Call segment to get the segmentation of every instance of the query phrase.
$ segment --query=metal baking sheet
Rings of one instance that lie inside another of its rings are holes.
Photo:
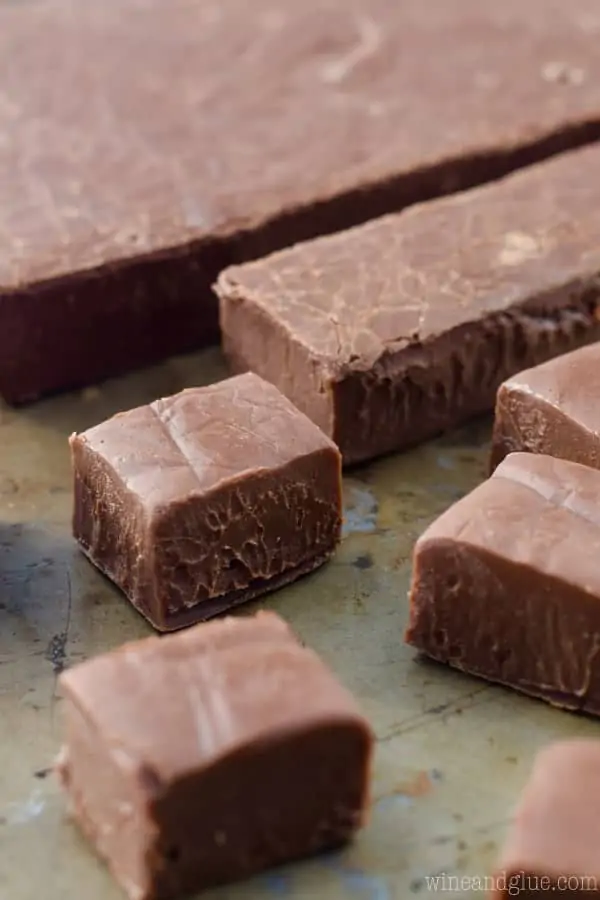
[[[279,611],[328,662],[358,698],[376,730],[377,744],[370,824],[347,849],[202,895],[210,900],[255,900],[273,897],[294,900],[398,900],[441,893],[447,899],[482,895],[514,802],[538,748],[555,738],[598,733],[597,724],[423,661],[403,645],[411,548],[420,531],[440,512],[484,478],[490,422],[482,421],[404,455],[390,458],[354,472],[345,479],[345,537],[335,560],[317,573],[263,600],[262,605]],[[61,739],[61,705],[56,677],[61,668],[150,633],[150,629],[111,585],[80,555],[70,536],[71,484],[67,436],[115,413],[193,385],[216,380],[226,375],[219,351],[212,351],[19,411],[0,408],[0,900],[119,900],[121,893],[65,816],[65,807],[50,768]]]

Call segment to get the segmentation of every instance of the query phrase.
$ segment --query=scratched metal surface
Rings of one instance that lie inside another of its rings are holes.
[[[537,749],[552,738],[596,732],[597,725],[416,659],[401,641],[406,618],[411,545],[426,524],[483,477],[489,424],[480,423],[405,455],[383,461],[346,478],[346,535],[336,559],[318,573],[268,598],[264,604],[281,612],[356,694],[372,722],[378,738],[370,825],[347,850],[204,895],[211,900],[255,900],[259,898],[393,900],[439,893],[450,899],[480,894],[477,881],[457,882],[451,877],[484,878],[489,872],[515,798]],[[68,397],[58,398],[19,412],[0,409],[0,900],[120,900],[120,893],[64,815],[64,802],[48,769],[59,746],[61,718],[56,688],[57,670],[150,631],[115,590],[79,554],[70,537],[71,492],[66,436],[131,406],[225,375],[218,352],[212,351]],[[427,879],[439,874],[437,885]]]

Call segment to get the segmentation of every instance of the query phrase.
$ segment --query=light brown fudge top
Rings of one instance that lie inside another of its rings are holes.
[[[247,228],[283,212],[467,154],[511,149],[600,117],[600,26],[596,0],[504,0],[498,3],[475,0],[217,0],[133,0],[48,0],[37,3],[0,3],[0,236],[0,291]]]
[[[253,475],[283,467],[304,456],[325,449],[338,453],[334,443],[272,385],[251,372],[204,387],[187,389],[176,395],[117,415],[103,423],[71,438],[71,445],[79,445],[98,455],[109,464],[128,490],[144,499],[146,505],[156,507],[210,491]]]
[[[208,765],[224,755],[254,744],[327,724],[356,723],[358,727],[369,729],[350,694],[341,686],[315,653],[301,645],[285,623],[273,613],[259,612],[255,617],[221,619],[168,637],[143,639],[97,657],[63,672],[60,682],[63,693],[92,724],[104,745],[122,767],[149,767],[161,781],[168,781]]]
[[[503,393],[518,392],[534,396],[549,404],[587,430],[600,436],[600,343],[596,343],[564,355],[536,367],[526,370],[507,380],[499,389]]]
[[[491,477],[441,515],[417,541],[416,552],[435,542],[457,542],[506,559],[576,586],[592,596],[600,598],[600,472],[572,462],[541,455],[514,453],[506,457]]]
[[[552,304],[551,291],[583,278],[593,278],[600,270],[600,147],[592,146],[525,169],[494,184],[421,205],[338,234],[300,244],[261,260],[225,270],[216,286],[223,304],[248,303],[256,306],[277,322],[292,339],[300,342],[332,377],[349,370],[369,369],[384,356],[410,346],[414,364],[433,365],[430,351],[424,353],[419,345],[444,332],[528,300],[546,296],[545,303]]]
[[[600,741],[579,739],[556,743],[543,750],[537,757],[531,777],[523,793],[515,817],[497,867],[500,872],[525,871],[556,877],[560,875],[587,876],[596,880],[595,890],[600,890],[600,859],[597,852],[600,841]]]

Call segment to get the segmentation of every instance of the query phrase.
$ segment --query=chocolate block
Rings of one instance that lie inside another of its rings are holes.
[[[294,247],[265,259],[223,272],[218,283],[225,350],[235,369],[252,369],[275,384],[337,443],[347,464],[411,446],[493,407],[497,388],[506,376],[600,337],[600,206],[588,186],[598,184],[600,202],[600,147],[592,147],[572,153],[508,177],[500,183],[410,209],[340,234]]]
[[[499,465],[492,477],[448,510],[426,530],[415,546],[407,642],[432,658],[566,708],[600,715],[600,657],[597,652],[600,627],[600,571],[597,562],[600,551],[600,471],[543,455],[511,454]]]
[[[352,698],[313,652],[301,646],[283,622],[274,614],[260,613],[251,619],[224,619],[161,639],[152,638],[128,645],[70,669],[60,677],[65,700],[66,740],[57,765],[61,781],[69,796],[74,817],[131,900],[163,900],[218,883],[232,881],[277,864],[344,843],[362,823],[366,810],[372,737]]]
[[[600,61],[595,0],[569,0],[569,4],[537,0],[484,3],[479,0],[333,0],[251,0],[192,0],[168,4],[161,0],[106,0],[74,6],[70,0],[0,4],[0,80],[5,98],[0,109],[0,235],[0,394],[13,403],[84,384],[194,348],[217,337],[217,308],[209,287],[224,266],[372,218],[407,204],[499,176],[510,169],[595,138],[600,134]],[[597,206],[593,178],[585,186],[591,206]]]
[[[202,620],[289,582],[321,565],[331,556],[341,535],[341,461],[336,447],[273,386],[250,374],[203,388],[189,389],[175,396],[123,413],[71,439],[75,485],[74,534],[89,559],[121,588],[135,607],[160,631],[169,631]]]
[[[491,900],[513,897],[536,900],[545,893],[572,898],[581,896],[590,898],[600,896],[600,863],[598,859],[598,848],[600,841],[600,742],[589,740],[572,740],[557,743],[543,750],[537,757],[532,774],[522,796],[499,861],[495,877],[496,887],[490,896]]]
[[[491,457],[491,471],[495,468],[507,454],[518,451],[547,454],[600,469],[600,342],[520,373],[501,385],[497,397]]]

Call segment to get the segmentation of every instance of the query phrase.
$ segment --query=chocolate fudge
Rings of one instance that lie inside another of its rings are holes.
[[[251,369],[274,383],[339,445],[346,463],[354,463],[414,445],[477,414],[492,409],[499,384],[510,375],[600,337],[600,146],[579,150],[515,174],[498,183],[406,210],[345,232],[302,244],[262,260],[226,270],[218,280],[224,347],[234,369]]]
[[[336,446],[271,385],[254,375],[246,374],[204,388],[188,389],[175,396],[123,413],[70,439],[74,474],[74,535],[89,559],[121,588],[134,606],[160,631],[169,631],[215,615],[230,607],[277,588],[318,567],[330,557],[339,541],[341,524],[341,460]]]
[[[72,815],[131,900],[165,900],[218,883],[236,880],[271,866],[345,843],[363,822],[367,804],[372,738],[370,729],[350,695],[311,650],[301,646],[282,620],[268,612],[254,617],[218,620],[163,639],[153,638],[130,644],[65,671],[59,680],[65,700],[66,738],[58,763],[59,776],[70,800]]]
[[[536,900],[545,893],[567,897],[598,897],[600,893],[600,863],[598,857],[598,847],[600,843],[600,741],[578,739],[559,742],[543,750],[537,757],[531,777],[524,791],[498,863],[494,889],[489,900],[517,897],[527,900]]]
[[[600,343],[596,343],[520,373],[501,385],[497,397],[491,457],[491,471],[497,466],[508,453],[519,451],[547,454],[594,467],[600,470]]]
[[[69,0],[49,0],[43,3],[0,3],[0,135],[0,235],[0,394],[12,403],[92,382],[217,339],[217,305],[209,287],[224,266],[377,216],[412,202],[477,183],[600,135],[600,72],[596,0],[537,0],[484,3],[479,0],[327,0],[193,0],[171,3],[160,0],[114,0],[73,5]],[[585,183],[590,207],[597,206],[594,179]]]
[[[510,454],[490,478],[448,510],[426,530],[416,543],[410,597],[410,618],[405,641],[428,656],[462,670],[511,687],[564,708],[600,715],[600,657],[598,653],[600,625],[600,471],[574,463],[542,455]]]

